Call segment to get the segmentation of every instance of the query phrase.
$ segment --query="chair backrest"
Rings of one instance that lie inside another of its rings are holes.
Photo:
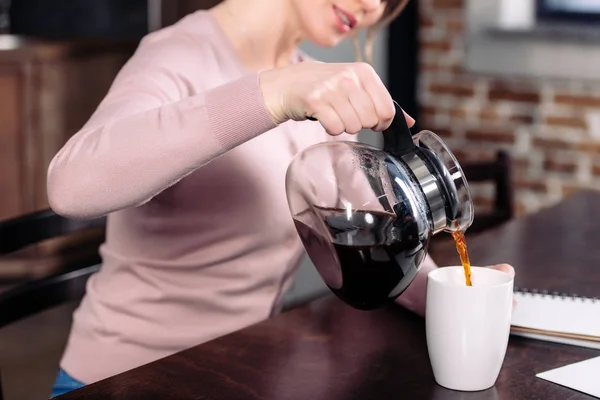
[[[499,225],[513,218],[514,214],[514,196],[512,182],[512,160],[509,153],[504,150],[499,150],[496,155],[496,159],[491,161],[486,161],[466,163],[461,165],[465,176],[470,185],[474,183],[483,182],[493,182],[495,190],[495,196],[492,211],[488,213],[476,213],[473,223],[466,233],[476,233]]]
[[[33,280],[17,286],[0,293],[0,328],[37,313],[69,301],[77,301],[81,299],[85,293],[85,289],[88,278],[94,273],[99,270],[99,264],[88,267],[44,278]]]
[[[99,270],[99,255],[93,255],[83,259],[77,264],[70,265],[49,276],[20,283],[0,293],[0,328],[40,312],[67,302],[80,300],[84,296],[87,280],[92,274]],[[43,210],[23,216],[0,222],[0,255],[6,255],[53,238],[79,233],[89,230],[105,227],[106,218],[90,220],[73,220],[58,215],[51,210]],[[2,384],[0,378],[0,400],[2,400]]]
[[[89,220],[74,220],[63,217],[50,210],[44,210],[0,222],[0,255],[7,254],[48,239],[77,232],[91,228],[104,226],[106,222],[105,218]]]
[[[83,264],[78,264],[76,269],[71,265],[67,268],[59,270],[52,275],[37,279],[28,280],[0,293],[0,328],[10,323],[55,306],[67,301],[78,300],[83,296],[87,279],[91,274],[97,271],[99,256],[93,255],[83,260]],[[72,220],[58,215],[51,210],[44,210],[6,221],[0,223],[0,255],[5,255],[52,238],[82,232],[87,230],[105,226],[106,218],[91,220]]]

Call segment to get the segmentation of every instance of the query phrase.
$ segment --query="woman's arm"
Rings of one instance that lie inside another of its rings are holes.
[[[117,210],[142,204],[213,159],[242,143],[288,120],[303,120],[310,115],[315,115],[328,133],[335,134],[348,130],[358,132],[361,126],[374,126],[381,131],[388,126],[395,113],[394,105],[385,87],[373,69],[365,63],[323,63],[305,62],[261,72],[247,76],[220,86],[214,83],[222,79],[220,71],[232,65],[220,65],[216,50],[206,43],[201,43],[187,35],[172,36],[167,28],[144,40],[137,52],[119,74],[108,94],[88,123],[68,141],[51,162],[48,173],[48,194],[51,207],[61,214],[75,218],[98,217]],[[364,106],[356,110],[350,98],[358,99]],[[190,82],[205,82],[206,89],[194,87]]]
[[[94,218],[121,209],[143,204],[206,163],[244,142],[273,128],[275,124],[264,107],[257,73],[189,97],[188,81],[193,74],[209,74],[204,78],[210,83],[210,69],[215,70],[215,58],[204,58],[211,53],[197,44],[164,40],[142,44],[134,56],[120,72],[107,95],[86,125],[69,140],[53,159],[48,170],[48,193],[50,205],[57,213],[74,218]]]

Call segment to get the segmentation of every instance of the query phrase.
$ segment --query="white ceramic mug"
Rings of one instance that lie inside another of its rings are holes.
[[[480,267],[471,267],[472,286],[466,286],[463,266],[438,268],[428,273],[427,288],[426,319],[426,332],[428,351],[435,379],[438,384],[449,389],[464,391],[475,391],[487,389],[494,385],[501,369],[506,352],[510,331],[512,309],[513,277],[507,273],[492,269]]]

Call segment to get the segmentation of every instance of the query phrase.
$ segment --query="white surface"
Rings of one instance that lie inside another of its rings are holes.
[[[450,389],[464,391],[475,391],[487,389],[494,385],[504,360],[509,337],[512,306],[513,279],[506,273],[487,268],[472,267],[472,287],[466,286],[463,267],[445,267],[429,272],[427,286],[426,322],[426,333],[429,355],[435,379],[438,384]]]
[[[534,0],[499,0],[499,26],[505,28],[517,28],[521,29],[526,28],[531,28],[535,23],[535,7]]]
[[[600,397],[600,357],[590,359],[558,368],[535,375],[542,379],[570,388],[595,397]]]
[[[600,140],[600,112],[596,111],[591,112],[587,112],[587,116],[588,132],[592,139],[598,141]]]

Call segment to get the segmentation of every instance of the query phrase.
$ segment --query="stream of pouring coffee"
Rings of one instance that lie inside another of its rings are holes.
[[[456,248],[459,254],[464,271],[465,275],[466,283],[467,286],[472,286],[471,278],[471,274],[470,261],[468,255],[466,243],[464,233],[463,231],[457,231],[452,233],[452,235],[455,241]]]

